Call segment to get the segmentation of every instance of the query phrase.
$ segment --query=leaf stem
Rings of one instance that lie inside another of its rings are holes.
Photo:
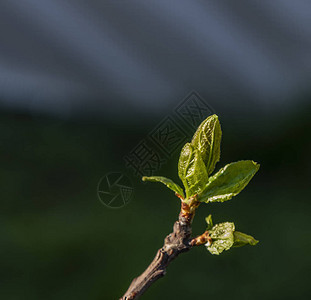
[[[204,233],[200,235],[195,238],[193,238],[190,242],[191,246],[199,246],[204,244],[208,244],[209,247],[212,243],[212,238],[210,236],[208,231],[205,231]]]

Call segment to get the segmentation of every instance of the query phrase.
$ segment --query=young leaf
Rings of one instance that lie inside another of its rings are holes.
[[[186,191],[186,197],[188,198],[202,192],[208,181],[208,177],[204,163],[198,150],[194,149],[190,143],[187,143],[182,149],[178,165],[178,172],[179,176],[183,183]]]
[[[208,175],[212,173],[214,169],[216,164],[220,158],[220,150],[221,136],[222,134],[220,124],[218,118],[218,116],[214,114],[214,115],[210,116],[201,123],[193,137],[191,143],[193,147],[199,151],[206,166],[207,172]]]
[[[170,179],[165,177],[157,176],[148,177],[145,176],[141,178],[143,181],[160,182],[164,184],[170,189],[176,193],[180,195],[184,198],[184,194],[183,190],[179,185],[175,183]]]
[[[248,244],[255,245],[259,242],[253,238],[253,237],[243,233],[235,231],[235,227],[234,223],[230,222],[224,222],[226,223],[221,223],[214,226],[208,230],[209,235],[213,242],[206,244],[208,251],[212,254],[220,255],[224,250],[228,250],[232,247],[240,247]],[[207,218],[206,219],[210,218],[210,216]]]
[[[253,237],[249,235],[236,231],[234,233],[234,242],[233,247],[240,247],[248,244],[253,246],[260,242]]]
[[[209,216],[205,218],[205,220],[207,224],[207,229],[205,230],[209,230],[213,227],[213,223],[211,213]]]
[[[215,254],[218,255],[224,251],[224,250],[228,250],[233,246],[234,242],[234,232],[235,228],[234,223],[230,222],[224,222],[226,223],[221,223],[216,225],[210,230],[209,231],[209,236],[213,239],[212,243],[206,246],[208,250],[211,254]]]
[[[189,165],[190,158],[192,154],[193,150],[193,148],[190,143],[186,143],[182,149],[180,155],[178,165],[178,174],[183,183],[186,175],[188,165]]]
[[[240,161],[226,165],[226,166],[218,171],[214,176],[210,177],[208,182],[203,192],[198,195],[198,200],[202,202],[223,202],[230,199],[235,196],[243,190],[258,170],[259,168],[259,164],[249,160],[245,161]]]

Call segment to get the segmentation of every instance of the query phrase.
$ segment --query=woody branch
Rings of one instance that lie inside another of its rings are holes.
[[[178,220],[174,224],[172,233],[165,238],[163,247],[158,250],[153,260],[146,270],[139,276],[132,281],[127,291],[119,300],[129,300],[138,299],[153,283],[166,274],[166,270],[169,264],[180,254],[188,251],[194,246],[198,246],[205,243],[210,240],[207,232],[196,238],[191,238],[192,231],[191,226],[195,211],[199,204],[194,197],[187,205],[185,202],[181,202],[181,209]]]

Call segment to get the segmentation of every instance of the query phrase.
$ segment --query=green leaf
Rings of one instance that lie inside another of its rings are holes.
[[[211,213],[209,216],[205,218],[205,220],[207,224],[207,229],[205,230],[209,230],[213,227],[213,223]]]
[[[183,190],[178,184],[174,183],[171,179],[164,177],[160,176],[156,176],[148,177],[145,176],[141,178],[143,181],[160,182],[164,184],[170,189],[176,193],[177,193],[183,197],[183,198],[185,197],[184,194]]]
[[[234,243],[233,247],[240,247],[248,244],[253,246],[260,242],[253,237],[249,235],[236,231],[234,233]]]
[[[197,194],[201,193],[205,187],[208,181],[208,177],[204,163],[198,150],[194,149],[190,143],[186,143],[181,152],[178,165],[178,172],[179,176],[183,183],[186,191],[186,197],[188,198]]]
[[[212,254],[218,255],[224,251],[224,250],[228,250],[233,246],[234,242],[234,232],[235,228],[234,223],[230,222],[224,222],[226,223],[221,223],[216,225],[210,230],[209,231],[209,235],[212,239],[212,243],[210,244],[206,244],[208,251]]]
[[[183,183],[187,172],[187,168],[189,164],[190,158],[192,154],[193,150],[193,148],[190,143],[186,143],[182,149],[180,155],[178,165],[178,174],[180,178],[182,181]]]
[[[206,243],[206,247],[210,253],[218,255],[224,251],[224,250],[228,250],[232,247],[240,247],[248,244],[255,245],[259,242],[251,236],[237,231],[235,231],[235,227],[234,223],[230,222],[223,223],[217,224],[210,229],[208,229],[209,236],[211,237],[212,241],[211,243]],[[207,223],[211,225],[211,216],[206,218]]]
[[[198,200],[202,202],[223,202],[230,199],[235,196],[243,190],[258,170],[260,165],[250,160],[240,161],[226,165],[226,166],[218,171],[214,176],[210,177],[208,182],[203,192],[198,195]]]
[[[217,162],[219,161],[220,157],[220,148],[221,138],[222,134],[220,124],[218,118],[218,116],[214,114],[214,115],[210,116],[201,123],[193,137],[191,143],[193,147],[199,151],[206,166],[207,174],[210,175],[213,171]]]

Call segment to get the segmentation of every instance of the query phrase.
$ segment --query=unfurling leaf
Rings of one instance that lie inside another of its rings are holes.
[[[229,249],[233,246],[234,242],[234,232],[235,228],[234,223],[230,222],[224,222],[226,223],[221,223],[216,225],[211,229],[209,231],[209,235],[212,239],[212,243],[206,246],[208,250],[211,254],[215,254],[218,255],[224,251]]]
[[[198,200],[202,202],[223,202],[230,199],[235,196],[243,190],[258,170],[260,165],[250,160],[240,161],[226,165],[226,166],[218,171],[214,176],[210,177],[208,182],[203,192],[198,195]]]
[[[188,198],[197,194],[201,193],[205,187],[208,181],[208,176],[206,170],[206,168],[199,151],[193,148],[193,146],[188,142],[183,148],[179,159],[178,168],[178,174],[184,185],[186,193],[186,197]]]
[[[205,218],[205,220],[207,224],[207,229],[205,230],[210,230],[213,226],[212,216],[210,214],[209,216]]]
[[[184,198],[184,194],[183,190],[178,184],[174,183],[171,179],[164,177],[160,176],[156,176],[148,177],[145,176],[141,178],[143,181],[160,182],[164,184],[170,189],[176,193],[180,195]]]
[[[214,114],[214,115],[210,116],[201,123],[193,137],[191,143],[193,147],[199,151],[206,167],[207,173],[209,176],[213,171],[217,162],[219,161],[220,157],[220,148],[221,138],[222,134],[220,124],[218,118],[218,116]]]
[[[248,244],[253,246],[260,242],[253,237],[249,235],[236,231],[234,233],[234,242],[233,247],[240,247]]]
[[[212,242],[207,243],[206,246],[208,250],[211,254],[215,254],[218,255],[224,251],[224,250],[228,250],[232,247],[240,247],[248,244],[255,245],[259,242],[251,236],[237,231],[235,231],[235,227],[234,223],[230,222],[226,222],[224,223],[217,224],[211,228],[212,229],[207,229],[209,235],[212,240]],[[209,228],[211,223],[211,214],[206,219]]]

